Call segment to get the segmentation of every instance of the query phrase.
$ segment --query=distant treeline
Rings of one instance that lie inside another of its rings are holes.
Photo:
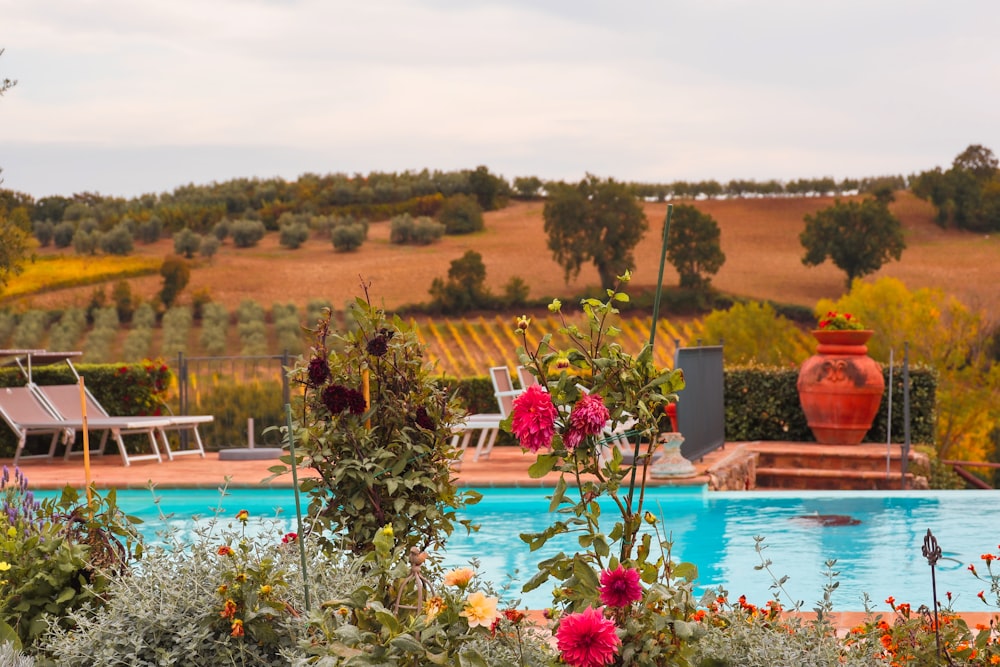
[[[86,224],[107,231],[124,222],[128,227],[154,219],[167,235],[185,228],[204,234],[222,219],[258,219],[270,230],[277,230],[281,214],[341,215],[378,221],[406,213],[416,216],[434,215],[446,199],[459,193],[475,197],[484,211],[503,207],[509,199],[543,199],[550,182],[533,176],[505,179],[492,173],[484,166],[474,170],[438,171],[373,172],[366,175],[304,174],[292,182],[280,178],[258,179],[235,179],[219,183],[181,186],[169,193],[143,195],[129,199],[87,192],[64,196],[48,196],[37,200],[25,193],[0,189],[0,209],[29,226],[39,222]],[[871,192],[881,187],[900,189],[908,186],[904,176],[885,176],[837,181],[832,178],[800,179],[791,182],[734,180],[724,184],[717,181],[658,183],[630,183],[637,196],[649,200],[730,196],[793,196]]]
[[[372,172],[366,175],[304,173],[295,180],[244,178],[201,185],[189,184],[161,194],[146,194],[129,199],[86,192],[65,196],[48,196],[37,200],[25,193],[0,188],[0,215],[31,233],[37,223],[68,223],[106,232],[120,225],[133,230],[145,225],[169,236],[185,228],[204,235],[220,221],[246,219],[261,222],[267,230],[278,230],[281,215],[342,216],[375,221],[406,214],[414,216],[434,216],[449,198],[459,194],[475,198],[484,212],[505,206],[509,199],[540,199],[558,182],[533,176],[522,176],[508,180],[481,166],[471,170],[439,171]],[[676,181],[671,183],[627,183],[637,196],[648,201],[729,197],[763,197],[861,194],[910,189],[939,208],[939,224],[980,230],[1000,228],[1000,182],[995,155],[987,148],[974,144],[957,156],[948,171],[937,168],[910,176],[888,175],[838,180],[828,177],[789,180]]]

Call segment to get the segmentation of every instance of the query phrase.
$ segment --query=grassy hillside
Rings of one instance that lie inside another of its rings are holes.
[[[186,294],[206,289],[214,300],[233,310],[243,299],[252,299],[267,307],[276,302],[298,304],[301,308],[312,299],[327,299],[337,307],[360,294],[360,280],[369,281],[372,298],[389,309],[427,300],[432,279],[446,276],[450,262],[472,248],[483,256],[489,285],[497,294],[513,275],[522,277],[531,287],[531,297],[576,295],[597,284],[596,270],[586,265],[578,277],[567,284],[546,246],[541,202],[516,202],[505,209],[486,214],[486,231],[471,235],[447,237],[432,246],[416,247],[389,244],[389,222],[372,223],[368,241],[355,253],[336,253],[328,240],[313,238],[297,251],[279,248],[277,234],[268,234],[256,249],[235,249],[228,241],[211,261],[197,260]],[[812,307],[820,297],[835,298],[845,291],[844,274],[829,263],[811,269],[802,265],[798,236],[804,226],[803,217],[831,205],[831,197],[697,201],[696,205],[719,222],[726,263],[712,283],[720,290],[737,295]],[[901,261],[889,264],[877,274],[900,278],[909,288],[940,287],[970,304],[993,308],[1000,305],[1000,238],[942,229],[934,224],[932,206],[902,191],[891,208],[905,225],[907,246]],[[661,224],[666,214],[666,203],[645,204],[651,230],[636,249],[635,286],[653,285],[659,262]],[[5,300],[6,306],[48,308],[86,304],[94,288],[88,286]],[[134,292],[148,299],[158,290],[162,279],[154,275],[130,279]],[[166,239],[151,245],[136,245],[137,256],[161,258],[173,252],[172,241]],[[664,284],[677,284],[679,278],[668,263]]]

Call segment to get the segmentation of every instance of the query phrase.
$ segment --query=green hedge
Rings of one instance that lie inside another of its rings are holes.
[[[816,440],[808,427],[799,400],[796,386],[799,372],[798,368],[751,367],[731,367],[724,371],[725,437],[729,442],[756,441],[780,441],[811,442]],[[937,382],[937,374],[931,368],[919,367],[910,370],[910,383],[911,443],[934,444],[935,407]],[[902,442],[904,437],[903,402],[903,378],[897,368],[894,372],[892,399],[893,403],[892,442]],[[872,427],[865,437],[864,442],[886,442],[887,391]],[[888,387],[888,369],[883,367],[883,373]]]

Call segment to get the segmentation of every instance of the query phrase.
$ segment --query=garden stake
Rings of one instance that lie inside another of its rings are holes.
[[[655,342],[656,330],[658,326],[659,309],[662,290],[662,283],[667,250],[670,222],[673,208],[672,204],[668,204],[664,225],[661,246],[661,255],[654,299],[649,342],[649,346],[652,350]],[[633,455],[633,460],[627,505],[630,512],[632,509],[632,494],[635,484],[641,444],[641,437],[636,437]],[[651,459],[655,442],[650,444],[649,458]],[[644,460],[644,470],[650,461]]]
[[[935,565],[942,555],[942,551],[937,542],[929,528],[923,542],[922,555],[926,558],[931,569],[932,595],[932,601],[934,617],[934,625],[937,654],[941,656],[941,650],[938,619],[938,607],[936,591]],[[950,665],[952,660],[946,656]]]
[[[294,489],[297,525],[297,541],[299,546],[300,558],[303,580],[305,605],[306,611],[310,611],[310,600],[304,539],[299,486],[297,476],[297,462],[294,443],[291,408],[290,403],[285,404],[290,454],[292,463],[291,468]]]
[[[92,491],[89,442],[89,432],[87,420],[86,401],[86,393],[84,380],[83,376],[79,376],[79,390],[81,402],[82,431],[83,443],[83,457],[85,477],[86,493],[88,509],[92,511]]]

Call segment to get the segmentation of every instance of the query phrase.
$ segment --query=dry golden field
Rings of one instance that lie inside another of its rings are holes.
[[[497,294],[512,276],[521,276],[531,287],[531,296],[569,297],[597,284],[597,272],[588,265],[568,285],[546,246],[541,202],[515,202],[503,210],[486,214],[486,231],[471,235],[447,237],[428,247],[390,245],[388,221],[372,223],[368,241],[355,253],[337,253],[328,241],[314,238],[295,251],[279,247],[277,234],[268,234],[257,248],[236,250],[227,241],[211,261],[196,260],[187,294],[206,288],[213,299],[231,309],[250,298],[267,308],[275,302],[303,305],[313,299],[327,299],[337,307],[360,294],[360,281],[369,281],[372,300],[388,309],[429,300],[428,290],[434,277],[446,277],[450,262],[471,249],[483,255],[490,288]],[[831,205],[832,197],[698,201],[695,205],[718,220],[726,262],[712,282],[721,291],[747,297],[811,306],[822,297],[836,298],[845,291],[845,275],[830,263],[808,269],[800,263],[803,252],[798,236],[804,226],[803,216]],[[900,262],[889,263],[874,277],[889,276],[901,279],[909,288],[938,287],[971,305],[1000,310],[1000,238],[942,229],[933,222],[933,207],[903,191],[891,208],[905,225],[907,247]],[[645,204],[650,230],[636,249],[634,288],[654,285],[657,275],[665,203]],[[15,305],[45,308],[86,304],[94,286],[38,294]],[[149,299],[161,286],[159,275],[131,279],[134,293]],[[136,254],[162,257],[172,253],[172,241],[164,240],[151,246],[137,245]],[[677,275],[668,262],[663,283],[677,284]]]

